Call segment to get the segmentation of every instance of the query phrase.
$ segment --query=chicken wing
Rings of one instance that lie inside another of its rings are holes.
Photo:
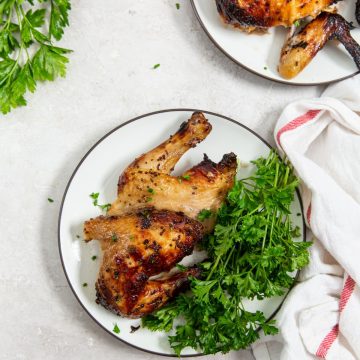
[[[97,302],[113,312],[129,317],[138,317],[148,314],[165,304],[171,297],[188,283],[189,276],[197,277],[200,273],[196,267],[191,268],[186,271],[152,280],[148,278],[164,271],[168,271],[185,256],[191,253],[197,241],[203,237],[203,226],[198,221],[188,218],[185,214],[164,210],[156,210],[149,208],[136,213],[120,216],[101,216],[85,222],[84,227],[84,238],[86,242],[95,239],[100,240],[103,251],[103,259],[96,285],[97,295]]]
[[[125,214],[148,205],[157,209],[165,209],[177,212],[180,211],[195,220],[201,210],[206,209],[215,214],[223,201],[228,191],[233,185],[237,167],[236,155],[232,153],[224,155],[221,161],[217,164],[211,161],[206,155],[201,163],[188,170],[179,177],[169,175],[177,162],[188,149],[195,146],[207,136],[211,130],[211,126],[202,113],[194,113],[187,123],[182,124],[178,132],[165,142],[134,161],[120,176],[118,186],[118,197],[109,210],[108,215],[118,215]],[[211,231],[216,217],[213,216],[205,222],[206,231]]]
[[[344,18],[337,14],[327,12],[323,12],[319,16],[304,27],[299,33],[295,34],[285,43],[281,53],[279,68],[279,72],[283,77],[288,79],[292,78],[302,71],[329,40],[336,39],[342,43],[353,58],[358,68],[360,69],[360,45],[351,37],[349,25]]]

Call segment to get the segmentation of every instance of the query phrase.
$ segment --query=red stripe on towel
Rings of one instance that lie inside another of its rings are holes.
[[[281,145],[280,140],[281,135],[285,132],[296,129],[298,127],[312,120],[321,110],[310,110],[305,113],[305,114],[298,117],[288,123],[281,128],[278,132],[276,138],[279,145]]]
[[[350,297],[354,290],[355,285],[355,281],[349,276],[348,276],[345,282],[345,284],[343,290],[341,294],[339,305],[339,311],[342,312],[346,305]]]
[[[320,345],[316,353],[316,356],[321,358],[325,358],[327,354],[328,351],[337,337],[339,332],[339,328],[337,323],[326,336]]]
[[[332,329],[326,336],[320,345],[315,355],[321,358],[325,358],[330,348],[336,339],[338,335],[339,331],[339,326],[337,323]],[[339,312],[341,313],[345,307],[349,300],[354,290],[356,284],[354,280],[349,276],[348,276],[345,282],[344,287],[341,294],[339,304]]]

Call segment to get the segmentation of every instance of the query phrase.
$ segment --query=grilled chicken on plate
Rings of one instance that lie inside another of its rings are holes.
[[[351,27],[343,17],[333,12],[337,11],[332,5],[337,2],[333,0],[215,0],[218,11],[223,21],[228,24],[247,32],[258,30],[263,31],[274,26],[291,27],[289,36],[286,40],[281,53],[280,62],[278,70],[282,77],[289,79],[297,75],[315,56],[324,46],[327,41],[335,39],[340,41],[353,58],[356,65],[360,70],[360,47],[350,34]],[[356,14],[358,21],[360,20],[360,0],[357,1]],[[304,26],[299,26],[301,20]]]
[[[233,185],[237,167],[236,156],[232,153],[226,154],[219,163],[214,163],[205,155],[204,160],[180,176],[172,176],[171,172],[184,153],[205,139],[211,130],[211,125],[202,113],[197,112],[185,123],[181,125],[179,130],[165,142],[134,160],[119,177],[117,198],[113,203],[107,215],[88,220],[84,225],[84,237],[86,241],[95,240],[100,241],[103,257],[96,286],[98,303],[117,314],[132,317],[141,317],[163,306],[169,299],[186,286],[189,276],[197,277],[201,274],[195,266],[184,272],[172,272],[168,274],[161,274],[170,270],[187,255],[191,254],[196,243],[208,232],[212,230],[215,222],[215,213],[222,203],[228,191]],[[197,219],[199,213],[205,209],[211,212],[210,218],[202,222]],[[156,279],[150,277],[160,274]]]

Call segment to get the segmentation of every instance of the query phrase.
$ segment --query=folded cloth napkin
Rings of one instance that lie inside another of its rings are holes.
[[[301,180],[301,191],[308,230],[308,239],[314,242],[310,252],[310,264],[301,272],[300,281],[289,294],[276,318],[281,332],[275,337],[263,337],[253,345],[253,353],[257,360],[275,359],[296,360],[320,358],[341,360],[360,359],[360,167],[360,76],[327,87],[321,98],[297,101],[286,107],[275,127],[275,139],[280,152],[289,158]]]

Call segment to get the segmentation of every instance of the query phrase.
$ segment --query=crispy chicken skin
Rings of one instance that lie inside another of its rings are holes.
[[[179,272],[169,276],[154,280],[149,280],[150,277],[169,270],[185,256],[191,253],[196,243],[203,235],[203,225],[197,221],[189,218],[185,214],[164,210],[156,210],[149,208],[131,214],[119,216],[101,216],[85,222],[84,229],[85,242],[95,239],[100,241],[104,252],[103,259],[96,285],[97,295],[97,302],[101,304],[108,309],[120,315],[136,318],[150,313],[165,304],[171,297],[188,283],[188,276],[199,276],[199,270],[194,267],[183,272]]]
[[[84,240],[89,241],[95,239],[100,241],[103,254],[103,259],[96,285],[98,303],[117,314],[129,317],[140,317],[150,313],[164,305],[169,299],[188,284],[190,275],[196,277],[201,274],[196,267],[190,268],[183,272],[171,273],[156,279],[149,278],[170,270],[187,255],[192,253],[195,243],[214,227],[215,215],[202,222],[195,220],[202,209],[211,210],[214,214],[223,201],[229,189],[233,186],[237,167],[236,156],[232,153],[224,155],[222,160],[217,164],[213,162],[205,155],[202,162],[188,170],[181,177],[174,177],[170,175],[176,164],[184,153],[206,138],[211,130],[211,125],[202,113],[196,112],[174,135],[157,147],[135,159],[120,176],[118,184],[118,197],[106,215],[84,222]]]
[[[237,167],[236,155],[232,153],[224,155],[222,160],[217,164],[213,162],[205,155],[203,161],[187,171],[180,177],[175,177],[170,174],[177,162],[186,151],[204,139],[211,130],[211,126],[202,113],[195,113],[187,123],[182,124],[179,130],[165,142],[137,159],[127,168],[119,178],[118,189],[118,197],[109,210],[108,215],[121,215],[148,205],[158,209],[165,209],[183,213],[191,218],[195,219],[201,210],[207,209],[215,213],[223,201],[228,191],[233,185]],[[204,223],[207,231],[211,230],[215,220],[213,216]]]
[[[240,28],[244,30],[251,31],[257,29],[265,29],[274,26],[283,26],[288,27],[294,24],[294,22],[307,16],[316,17],[322,11],[330,5],[337,1],[332,0],[215,0],[220,15],[224,22]]]
[[[305,68],[318,52],[322,49],[326,42],[332,39],[337,39],[342,43],[353,58],[360,70],[360,45],[351,37],[349,25],[344,18],[337,14],[324,12],[304,27],[299,33],[294,35],[285,43],[281,53],[279,68],[280,75],[287,79],[292,78]]]

